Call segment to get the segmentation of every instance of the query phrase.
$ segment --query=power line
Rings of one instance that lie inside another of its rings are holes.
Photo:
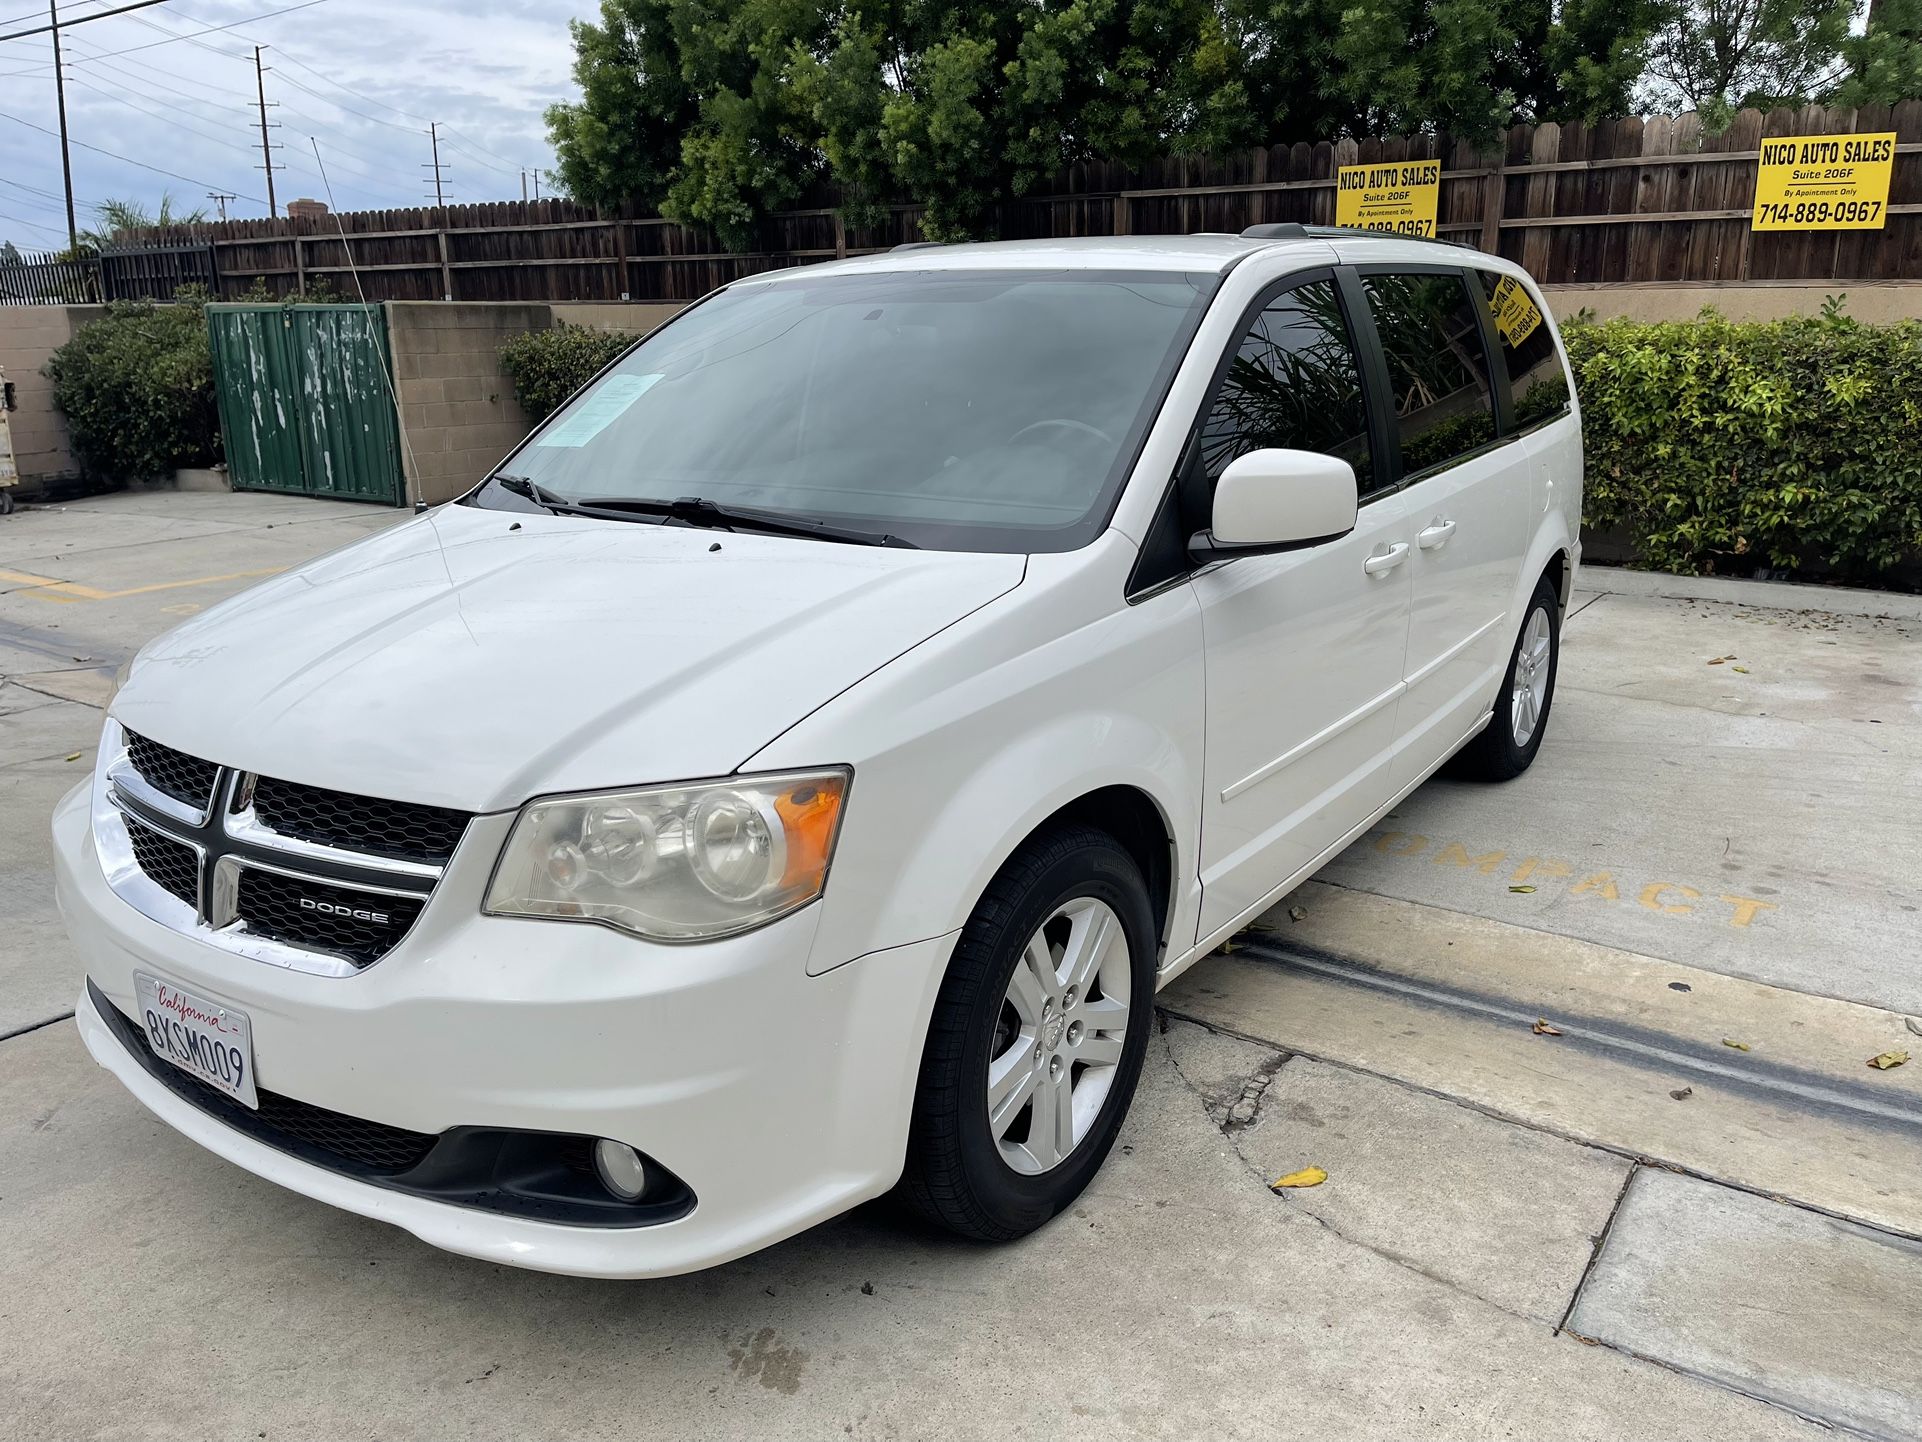
[[[84,79],[75,78],[70,83],[187,132],[217,143],[246,150],[250,149],[250,143],[238,142],[188,124],[180,119],[139,104],[124,94],[117,94],[93,85]]]
[[[22,227],[58,238],[64,233],[60,230],[15,216],[0,212],[0,220],[7,221]]]
[[[135,53],[180,41],[191,41],[197,36],[232,30],[240,26],[308,9],[328,2],[328,0],[303,0],[300,3],[228,23],[185,34],[174,35],[170,38],[107,52],[100,59]],[[145,0],[145,4],[161,3],[161,0]],[[88,20],[101,17],[82,17]],[[66,28],[66,23],[62,21],[62,29]]]
[[[62,22],[55,20],[48,24],[6,35],[0,35],[0,41],[19,39],[106,18],[163,3],[163,0],[133,0],[133,3],[126,4],[112,10],[103,11]]]
[[[215,188],[212,182],[174,172],[139,161],[82,141],[72,140],[71,144],[128,164],[171,178],[206,188]],[[58,138],[58,132],[6,112],[0,111],[0,119],[9,120],[46,135]],[[265,201],[260,197],[242,193],[239,198],[265,205]]]

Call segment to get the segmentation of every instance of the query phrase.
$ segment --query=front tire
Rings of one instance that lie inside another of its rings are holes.
[[[1559,660],[1560,603],[1555,586],[1544,576],[1527,604],[1520,632],[1495,702],[1493,717],[1488,726],[1458,754],[1453,771],[1468,778],[1495,781],[1510,780],[1528,769],[1542,745],[1552,704]]]
[[[1154,924],[1146,885],[1134,860],[1109,834],[1074,824],[1029,841],[993,879],[960,936],[936,1004],[920,1070],[901,1195],[914,1210],[950,1231],[984,1242],[1013,1240],[1039,1227],[1071,1203],[1092,1179],[1113,1144],[1137,1083],[1147,1044],[1154,986]]]

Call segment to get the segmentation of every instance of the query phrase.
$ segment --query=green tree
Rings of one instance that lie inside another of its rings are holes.
[[[671,18],[677,0],[602,0],[600,24],[579,20],[569,23],[576,54],[573,75],[582,92],[579,102],[551,105],[544,118],[558,161],[552,177],[563,191],[584,203],[612,210],[630,204],[656,208],[666,194],[680,160],[682,137],[699,119],[699,100],[681,75],[679,48]]]
[[[1829,95],[1845,75],[1842,53],[1859,0],[1677,0],[1651,40],[1642,99],[1654,108],[1680,108],[1698,110],[1711,124],[1722,123],[1737,108],[1803,104]]]
[[[94,226],[81,228],[78,234],[82,249],[99,250],[110,244],[123,232],[177,225],[205,224],[207,214],[204,208],[176,212],[171,192],[162,191],[157,210],[150,211],[138,200],[106,199],[94,207]]]
[[[837,187],[847,221],[871,224],[891,199],[920,204],[929,236],[947,240],[992,234],[998,205],[1034,190],[1065,165],[1094,158],[1136,163],[1174,152],[1222,153],[1238,146],[1337,135],[1440,129],[1482,140],[1515,119],[1585,118],[1621,106],[1641,65],[1644,43],[1669,0],[852,0],[602,0],[601,23],[574,26],[581,100],[548,112],[565,191],[604,208],[635,202],[714,229],[728,247],[755,247],[760,219],[828,180]]]
[[[1844,41],[1841,50],[1850,72],[1835,91],[1834,102],[1846,106],[1893,103],[1922,97],[1922,0],[1871,0],[1864,33]]]

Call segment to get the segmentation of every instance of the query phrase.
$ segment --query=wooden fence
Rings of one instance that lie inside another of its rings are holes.
[[[1136,169],[1102,161],[1075,165],[1040,194],[1006,202],[997,216],[1002,236],[1014,238],[1233,231],[1268,220],[1333,223],[1338,166],[1434,157],[1443,161],[1438,233],[1517,260],[1541,281],[1571,283],[1922,279],[1922,101],[1892,107],[1745,110],[1721,133],[1709,134],[1695,115],[1514,127],[1487,149],[1439,136],[1277,145],[1216,158],[1172,157]],[[606,216],[566,201],[547,201],[245,221],[140,236],[147,244],[209,244],[218,295],[233,298],[261,281],[278,296],[323,282],[348,297],[477,301],[690,300],[742,275],[882,249],[921,237],[917,206],[893,205],[878,228],[848,228],[825,193],[766,220],[756,251],[726,252],[705,232],[650,215]],[[1890,131],[1899,137],[1885,230],[1754,233],[1749,226],[1761,140],[1792,135]]]

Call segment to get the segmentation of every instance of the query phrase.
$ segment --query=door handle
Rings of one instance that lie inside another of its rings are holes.
[[[1367,557],[1364,561],[1364,571],[1372,576],[1390,571],[1402,563],[1411,548],[1404,542],[1398,542],[1389,547],[1385,552]]]
[[[1434,523],[1419,532],[1417,538],[1421,549],[1438,549],[1446,543],[1455,531],[1457,523],[1451,519],[1439,519]]]

